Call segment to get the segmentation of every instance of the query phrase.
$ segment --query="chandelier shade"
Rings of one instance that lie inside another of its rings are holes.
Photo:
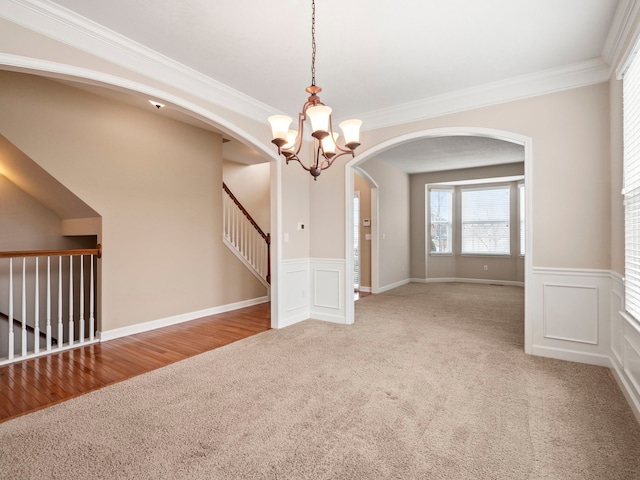
[[[315,0],[312,1],[312,83],[306,90],[310,95],[298,116],[298,131],[289,129],[293,119],[284,115],[273,115],[268,118],[272,131],[272,141],[278,148],[278,154],[283,155],[287,164],[291,161],[296,161],[317,180],[322,171],[330,167],[336,159],[344,155],[355,156],[355,150],[359,145],[359,131],[362,121],[355,119],[348,120],[341,122],[339,126],[343,131],[344,146],[340,146],[337,142],[340,135],[333,131],[332,109],[321,102],[318,94],[323,90],[315,84],[315,57],[316,53],[315,30]],[[298,157],[304,142],[304,129],[308,119],[311,127],[311,134],[314,154],[312,163],[307,165]]]

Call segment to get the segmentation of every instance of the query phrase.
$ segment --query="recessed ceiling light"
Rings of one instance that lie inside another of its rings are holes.
[[[155,101],[151,100],[149,100],[149,104],[150,103],[156,107],[158,109],[163,108],[165,105]]]

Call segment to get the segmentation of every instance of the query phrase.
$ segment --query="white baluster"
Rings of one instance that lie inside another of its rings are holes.
[[[227,198],[228,196],[224,190],[223,191],[223,234],[227,239],[228,237],[228,202]]]
[[[27,329],[26,318],[27,314],[26,309],[26,257],[23,257],[22,264],[22,300],[21,304],[22,310],[22,317],[21,324],[22,328],[21,335],[21,355],[26,356],[28,352],[27,341]]]
[[[234,207],[232,210],[232,230],[233,244],[236,248],[238,247],[237,236],[238,231],[237,222],[237,217],[236,210]]]
[[[80,343],[84,343],[85,339],[85,335],[84,314],[84,260],[83,262],[84,255],[80,255],[80,270],[79,293],[79,339]]]
[[[75,324],[74,324],[73,301],[73,256],[69,256],[69,311],[69,346],[73,345],[75,339],[74,330]]]
[[[34,305],[34,352],[37,353],[39,352],[40,335],[39,318],[39,260],[37,256],[35,259],[35,281],[34,298],[35,296]]]
[[[52,334],[51,329],[51,280],[50,261],[51,259],[49,255],[47,258],[47,282],[46,315],[46,345],[47,351],[50,351],[52,342],[51,335]]]
[[[95,256],[91,255],[90,278],[90,291],[89,318],[90,340],[94,340],[95,323],[94,312],[94,257]]]
[[[8,355],[9,360],[14,358],[14,338],[13,311],[14,307],[13,288],[13,260],[11,257],[9,260],[9,316],[8,320],[9,324],[9,334]]]
[[[62,281],[62,256],[59,256],[58,277],[58,348],[62,348],[63,344],[63,316],[62,309],[63,311],[62,300],[63,296],[62,291],[63,282]]]

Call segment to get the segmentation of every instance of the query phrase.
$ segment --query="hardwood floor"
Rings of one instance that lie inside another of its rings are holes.
[[[0,367],[0,422],[58,403],[100,388],[228,344],[270,329],[270,303],[265,303],[156,330],[79,348]]]

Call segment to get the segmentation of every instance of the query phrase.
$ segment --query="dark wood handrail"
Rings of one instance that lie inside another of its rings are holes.
[[[95,249],[78,249],[56,250],[42,250],[20,251],[14,251],[0,252],[0,258],[15,258],[30,257],[53,256],[62,256],[85,255],[95,255],[100,259],[102,254],[102,249],[99,243]]]
[[[236,205],[243,213],[252,225],[258,232],[267,243],[270,244],[270,235],[265,233],[255,221],[252,217],[238,200],[223,181],[223,188],[225,192],[229,195]]]
[[[224,190],[234,202],[254,228],[255,228],[265,241],[267,245],[267,275],[266,280],[270,285],[270,259],[271,261],[270,250],[271,238],[270,234],[263,231],[244,207],[230,190],[227,185],[223,181],[223,188]]]

